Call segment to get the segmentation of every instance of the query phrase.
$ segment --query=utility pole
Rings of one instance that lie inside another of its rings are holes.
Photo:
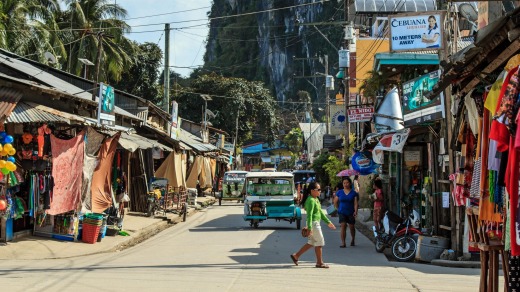
[[[99,74],[101,65],[102,51],[103,47],[102,45],[103,39],[104,37],[111,38],[113,37],[109,35],[106,35],[103,31],[99,31],[97,34],[98,44],[96,61],[95,68],[96,75],[94,76],[96,77],[93,90],[92,91],[92,101],[96,101],[96,93],[98,88],[97,88],[99,81]]]
[[[326,134],[329,134],[329,130],[330,124],[329,126],[330,121],[329,98],[329,88],[327,85],[328,81],[329,83],[328,77],[329,79],[328,70],[328,55],[326,55],[324,56],[325,76],[325,91],[326,111]]]
[[[344,16],[346,25],[345,32],[345,41],[344,46],[345,46],[347,62],[344,68],[344,81],[343,79],[344,87],[344,97],[346,125],[345,130],[345,138],[343,154],[343,160],[344,158],[348,165],[348,159],[347,155],[349,147],[350,125],[348,117],[349,104],[350,96],[350,78],[349,74],[350,58],[350,42],[353,37],[353,25],[349,21],[349,16],[350,0],[346,0],[344,3]]]
[[[170,24],[166,22],[165,27],[165,43],[164,72],[164,91],[163,106],[166,113],[169,113],[169,95],[170,83],[169,85],[170,80],[169,73],[169,64],[170,32]]]
[[[234,168],[232,169],[236,170],[238,165],[237,156],[237,142],[238,138],[239,120],[239,108],[237,111],[236,124],[235,137],[233,145],[233,154],[235,158],[234,163]]]

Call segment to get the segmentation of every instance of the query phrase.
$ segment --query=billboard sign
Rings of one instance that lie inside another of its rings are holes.
[[[403,103],[404,125],[406,127],[444,118],[444,105],[443,94],[440,95],[430,100],[425,97],[426,93],[431,91],[434,85],[438,82],[440,75],[440,70],[437,70],[414,79],[403,83],[402,87],[403,91]]]
[[[443,41],[444,33],[442,27],[444,19],[444,11],[430,11],[432,12],[411,13],[397,14],[389,16],[390,38],[390,52],[401,51],[411,51],[434,50],[443,49]]]
[[[114,91],[113,87],[107,85],[103,83],[100,83],[99,94],[98,117],[98,123],[102,125],[113,126],[115,125],[115,111],[114,113],[115,105],[115,98]]]
[[[349,123],[353,123],[370,121],[372,117],[374,112],[374,108],[372,107],[367,107],[363,108],[359,108],[349,109],[348,112],[348,119]]]

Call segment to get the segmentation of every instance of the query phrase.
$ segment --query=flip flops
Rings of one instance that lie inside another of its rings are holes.
[[[323,268],[328,269],[329,267],[329,266],[325,264],[322,264],[314,266],[317,268]]]
[[[295,256],[291,254],[290,256],[293,262],[297,267],[298,265],[298,261]]]

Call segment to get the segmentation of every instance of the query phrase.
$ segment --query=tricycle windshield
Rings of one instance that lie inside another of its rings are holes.
[[[292,196],[294,184],[292,179],[282,178],[271,178],[273,177],[265,178],[259,178],[249,178],[247,182],[247,194],[255,196]]]
[[[242,184],[244,183],[245,179],[247,173],[226,173],[224,174],[223,183],[226,184],[231,184],[235,183]]]

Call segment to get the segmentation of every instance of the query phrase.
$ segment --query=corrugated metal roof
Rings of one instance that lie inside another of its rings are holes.
[[[417,0],[404,0],[406,1],[398,0],[356,0],[354,3],[356,13],[391,13],[393,14],[401,12],[413,12],[432,11],[437,10],[437,6],[435,1]]]
[[[7,119],[5,123],[29,123],[48,122],[65,123],[70,124],[70,120],[66,118],[60,116],[37,108],[24,102],[19,102],[14,109]]]
[[[184,143],[188,145],[194,149],[200,152],[208,152],[217,151],[218,149],[217,147],[211,144],[207,143],[203,143],[201,138],[198,137],[181,128],[179,132],[178,139],[179,140]]]
[[[89,102],[92,103],[92,93],[84,90],[53,75],[28,63],[16,58],[11,58],[1,53],[0,54],[0,58],[2,64],[20,72],[30,75],[32,79],[37,80],[52,87],[57,90],[70,94]],[[116,114],[135,119],[140,120],[138,117],[116,106],[114,111]],[[98,98],[96,95],[96,102],[98,102]]]
[[[21,98],[23,94],[20,92],[11,88],[4,87],[0,87],[0,121],[1,121],[7,118],[15,108],[18,102]]]

